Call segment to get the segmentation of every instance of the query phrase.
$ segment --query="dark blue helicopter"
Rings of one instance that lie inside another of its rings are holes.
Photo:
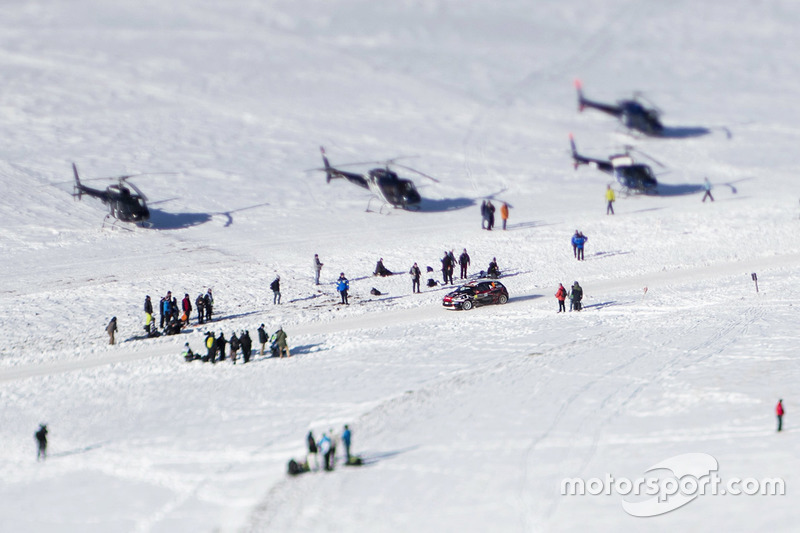
[[[658,183],[650,166],[635,162],[629,153],[613,155],[606,160],[590,158],[578,154],[573,137],[570,133],[570,140],[574,165],[575,170],[581,165],[586,165],[599,170],[615,177],[624,188],[630,192],[637,192],[654,195],[657,191]]]
[[[347,172],[334,167],[328,161],[324,147],[320,147],[324,168],[313,170],[323,170],[326,174],[326,180],[329,184],[332,179],[342,178],[353,184],[368,190],[385,205],[407,210],[417,210],[421,201],[421,197],[412,180],[400,178],[397,173],[390,169],[390,165],[401,167],[438,183],[435,178],[407,166],[398,164],[392,159],[386,161],[354,163],[345,166],[372,164],[383,164],[385,168],[374,168],[364,173]]]
[[[147,199],[143,192],[137,188],[134,184],[127,181],[131,176],[121,176],[117,178],[118,184],[109,186],[104,190],[95,189],[82,184],[75,163],[72,164],[75,182],[73,196],[80,200],[83,194],[99,199],[108,206],[109,212],[106,218],[112,217],[122,222],[146,224],[150,217],[150,213],[146,203]]]
[[[664,136],[664,127],[660,120],[660,110],[646,107],[636,99],[618,101],[616,105],[602,103],[585,98],[582,91],[582,83],[576,79],[575,86],[577,91],[579,112],[588,107],[599,110],[620,120],[625,127],[638,131],[646,135],[657,137]]]

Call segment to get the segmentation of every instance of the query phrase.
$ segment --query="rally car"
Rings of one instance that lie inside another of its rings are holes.
[[[443,306],[451,308],[467,310],[471,309],[475,306],[494,304],[505,304],[509,298],[508,292],[505,286],[498,281],[481,279],[469,282],[443,297]]]

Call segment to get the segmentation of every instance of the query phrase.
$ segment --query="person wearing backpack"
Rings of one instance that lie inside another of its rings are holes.
[[[270,285],[270,288],[273,292],[273,304],[280,304],[281,297],[280,286],[280,276],[278,275],[273,281]]]
[[[583,290],[576,280],[572,287],[571,293],[571,297],[572,307],[576,311],[581,311],[582,307],[581,301],[583,294]]]
[[[567,292],[562,283],[560,283],[555,296],[557,299],[559,307],[558,313],[566,312],[565,304],[565,300],[567,296]]]
[[[262,323],[258,329],[257,328],[259,342],[261,346],[260,352],[261,356],[264,356],[265,350],[265,346],[268,340],[268,337],[265,330],[265,325]]]

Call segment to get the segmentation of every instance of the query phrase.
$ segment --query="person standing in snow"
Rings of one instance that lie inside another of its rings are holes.
[[[503,203],[500,210],[502,223],[502,230],[506,230],[507,221],[509,216],[509,207],[507,203],[503,201]]]
[[[245,330],[240,336],[240,340],[244,362],[245,364],[249,362],[251,355],[252,341],[249,335],[249,332]]]
[[[557,299],[559,307],[558,313],[566,312],[565,304],[565,300],[567,295],[567,292],[563,285],[560,283],[555,296]]]
[[[573,236],[571,240],[573,247],[574,253],[576,258],[580,261],[584,260],[584,247],[588,239],[583,233],[576,230],[576,232]]]
[[[336,458],[336,450],[339,442],[339,438],[333,428],[329,428],[330,449],[330,466],[332,470],[335,466]]]
[[[452,277],[452,273],[454,269],[452,262],[451,254],[445,250],[442,260],[441,258],[442,266],[443,280],[443,284],[447,284],[449,279],[451,284],[453,284]]]
[[[460,273],[460,279],[465,279],[468,277],[467,270],[468,272],[468,267],[470,263],[470,257],[465,247],[462,253],[459,257]]]
[[[240,345],[240,340],[233,331],[229,341],[230,351],[230,356],[234,365],[236,364],[237,358],[237,353],[239,349]]]
[[[145,319],[145,330],[147,335],[150,336],[151,332],[151,327],[153,320],[153,308],[151,299],[148,294],[145,299],[144,305]]]
[[[207,348],[207,355],[204,362],[211,362],[212,364],[216,363],[216,356],[215,352],[216,344],[216,339],[213,331],[209,331],[206,335],[205,344]]]
[[[331,441],[327,435],[328,434],[323,433],[321,438],[317,446],[318,450],[323,456],[323,461],[324,469],[328,471],[332,470],[331,457]]]
[[[268,341],[268,337],[265,330],[265,325],[262,323],[257,330],[258,334],[259,342],[261,346],[260,351],[260,355],[264,357],[266,341]]]
[[[108,333],[109,337],[109,344],[114,346],[115,342],[115,333],[117,330],[117,318],[113,316],[111,320],[106,328],[106,332]]]
[[[778,432],[782,431],[782,419],[785,412],[784,408],[782,404],[782,399],[779,399],[779,401],[776,407],[776,412],[778,424],[777,429]]]
[[[707,198],[711,200],[711,202],[714,202],[714,199],[710,191],[714,188],[707,177],[705,177],[703,187],[705,191],[705,193],[702,199],[703,204]]]
[[[576,280],[573,285],[570,293],[571,303],[571,310],[573,307],[575,311],[581,311],[582,307],[581,301],[583,294],[583,290]]]
[[[488,230],[492,230],[495,224],[495,208],[491,201],[487,201],[488,223]]]
[[[317,253],[314,256],[315,281],[315,285],[319,285],[319,281],[321,272],[321,269],[323,265],[320,260]]]
[[[607,209],[607,214],[615,215],[614,214],[613,204],[615,200],[615,193],[610,184],[609,184],[606,191]]]
[[[204,306],[206,314],[206,321],[209,322],[212,320],[212,314],[214,302],[211,288],[208,289],[204,297]]]
[[[350,458],[351,432],[348,425],[344,425],[344,430],[342,436],[342,441],[345,447],[346,463],[350,464]]]
[[[192,310],[191,300],[188,293],[186,293],[182,301],[182,306],[183,314],[182,318],[185,326],[189,324],[190,315]]]
[[[489,219],[487,202],[485,199],[482,203],[481,207],[482,229],[487,229]]]
[[[280,286],[280,276],[276,274],[276,277],[270,285],[270,288],[273,292],[273,304],[280,304],[281,297]]]
[[[39,429],[35,433],[35,438],[37,442],[37,462],[46,459],[47,437],[48,432],[47,428],[45,424],[40,424]]]
[[[176,321],[180,321],[180,315],[179,308],[176,297],[173,297],[170,304],[170,316],[169,321],[171,322]]]
[[[337,281],[337,291],[340,292],[342,304],[349,305],[348,298],[349,282],[345,276],[344,272],[341,272],[339,277]]]
[[[420,293],[420,285],[421,271],[416,261],[409,271],[412,279],[412,293]]]
[[[219,356],[219,361],[225,361],[226,357],[225,351],[227,342],[222,331],[219,336],[216,340],[216,349]]]
[[[306,462],[309,466],[309,470],[311,466],[311,460],[313,457],[314,470],[319,470],[318,448],[312,431],[310,430],[306,438],[308,451]]]
[[[198,314],[198,324],[204,324],[205,308],[205,301],[202,293],[198,295],[196,299],[195,298],[195,303]]]
[[[160,324],[159,328],[163,330],[165,320],[164,311],[164,303],[165,299],[166,298],[162,297],[159,302],[158,306],[160,318]]]

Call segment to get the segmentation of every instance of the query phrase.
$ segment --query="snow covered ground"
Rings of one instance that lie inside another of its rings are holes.
[[[0,324],[4,337],[0,354],[0,531],[582,531],[657,530],[794,531],[800,468],[794,414],[800,393],[796,327],[800,277],[799,210],[795,147],[800,141],[799,5],[791,1],[670,2],[606,0],[466,2],[427,0],[375,3],[361,0],[260,2],[44,0],[6,4],[0,24],[0,184],[0,273]],[[783,478],[786,496],[704,495],[672,512],[643,519],[625,513],[620,495],[563,496],[564,478],[641,477],[658,462],[687,453],[706,453],[718,460],[720,478]],[[295,357],[243,365],[184,363],[178,355],[186,340],[199,351],[206,327],[194,325],[186,335],[140,341],[143,296],[196,294],[213,286],[217,332],[285,328]],[[474,275],[496,256],[512,299],[505,305],[452,313],[441,308],[442,287],[414,295],[407,275],[372,278],[376,259],[402,274],[415,262],[438,269],[443,251],[467,247]],[[367,192],[307,170],[321,165],[318,146],[324,145],[333,164],[410,155],[406,163],[441,180],[437,184],[411,174],[424,198],[421,212],[366,213]],[[606,176],[586,167],[574,172],[567,149],[570,131],[585,155],[603,157],[630,143],[663,163],[660,196],[619,197],[614,217],[605,215]],[[86,178],[159,171],[133,180],[149,197],[155,229],[102,230],[105,206],[90,197],[75,203],[70,195],[72,161]],[[640,89],[664,111],[663,121],[674,133],[709,129],[708,135],[656,140],[628,135],[613,118],[589,111],[577,114],[573,80],[580,77],[587,95],[609,103]],[[344,426],[353,428],[354,448],[370,465],[288,478],[285,463],[303,455],[305,434]],[[512,204],[509,231],[481,231],[478,205],[486,198]],[[584,312],[556,315],[555,288],[579,280],[586,292]],[[50,428],[50,458],[37,464],[33,433],[42,421]],[[340,271],[351,278],[351,306],[339,307],[333,283]],[[589,236],[585,262],[574,261],[568,240],[576,228]],[[782,397],[787,410],[784,433],[775,433],[774,405]],[[120,343],[109,347],[103,329],[117,315]],[[281,275],[284,303],[273,306],[269,282]],[[700,203],[703,176],[713,181],[715,203]],[[313,253],[325,262],[321,287],[313,285]]]

